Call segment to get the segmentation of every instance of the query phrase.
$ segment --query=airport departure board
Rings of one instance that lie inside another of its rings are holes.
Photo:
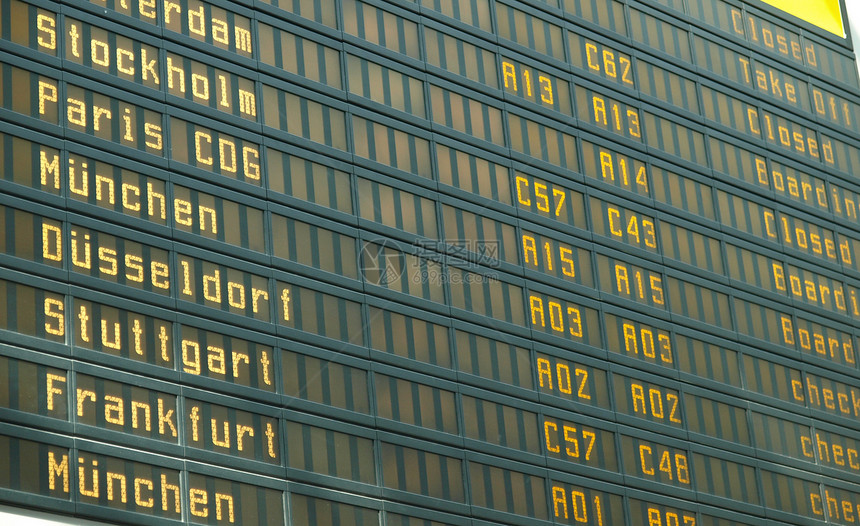
[[[441,526],[539,525],[629,526],[855,525],[860,521],[860,86],[842,1],[768,0],[0,0],[0,503],[118,524]]]

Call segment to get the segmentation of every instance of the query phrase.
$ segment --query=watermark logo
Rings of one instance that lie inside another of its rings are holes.
[[[390,240],[382,238],[363,242],[360,261],[362,274],[366,282],[382,286],[387,286],[401,279],[407,263],[405,254],[395,247]]]
[[[487,267],[495,268],[499,266],[499,247],[497,242],[479,243],[468,240],[421,240],[413,244],[409,252],[405,252],[393,241],[383,238],[379,238],[363,242],[360,261],[362,275],[367,283],[395,289],[416,284],[426,284],[437,286],[446,283],[481,283],[497,278],[497,274],[485,271]]]
[[[468,239],[447,239],[443,240],[417,240],[414,245],[418,254],[424,257],[443,261],[448,264],[470,267],[480,266],[485,267],[498,268],[500,259],[500,246],[498,241],[476,241]]]

